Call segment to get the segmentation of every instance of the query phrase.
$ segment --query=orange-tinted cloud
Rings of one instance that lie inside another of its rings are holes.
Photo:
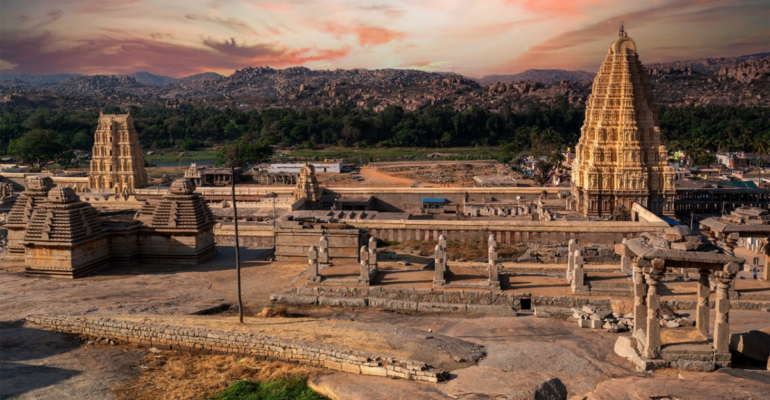
[[[395,40],[403,39],[406,36],[405,33],[381,27],[360,24],[354,25],[345,25],[334,23],[330,23],[321,27],[321,31],[331,34],[339,40],[342,36],[352,35],[356,36],[361,47],[367,47],[385,44]]]
[[[252,45],[238,44],[235,39],[220,41],[208,38],[203,40],[203,47],[183,45],[138,37],[119,35],[109,35],[77,42],[73,45],[62,47],[63,39],[48,31],[36,36],[24,36],[17,33],[6,32],[0,37],[1,59],[17,66],[14,70],[35,74],[68,73],[99,74],[126,74],[142,70],[149,70],[154,73],[179,77],[211,70],[221,71],[230,70],[256,65],[268,65],[276,67],[284,67],[322,60],[334,60],[348,54],[349,49],[321,49],[309,48],[291,49],[269,44],[256,44]]]

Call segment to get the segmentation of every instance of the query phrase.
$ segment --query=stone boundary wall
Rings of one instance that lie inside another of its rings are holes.
[[[617,292],[610,298],[602,299],[583,297],[559,296],[533,296],[528,293],[511,293],[464,291],[447,291],[427,289],[405,289],[359,288],[342,287],[338,288],[318,287],[311,288],[301,287],[286,293],[271,294],[271,301],[277,303],[302,306],[315,305],[337,307],[370,307],[398,311],[481,314],[497,316],[516,316],[521,307],[521,299],[530,300],[532,309],[566,309],[588,305],[603,309],[611,309],[611,301],[633,302],[632,298],[617,298]],[[731,299],[731,307],[737,310],[760,311],[770,312],[770,302],[757,302]],[[661,300],[673,310],[695,310],[696,304],[695,300]],[[715,304],[713,300],[709,305],[713,308]]]
[[[261,359],[307,364],[339,371],[357,374],[379,376],[429,382],[438,382],[447,379],[447,372],[429,367],[426,363],[410,360],[397,360],[390,358],[369,355],[355,351],[342,351],[278,339],[253,333],[217,330],[185,326],[177,326],[160,323],[138,322],[107,318],[66,316],[30,316],[26,320],[30,323],[52,331],[96,337],[106,337],[111,339],[133,343],[141,346],[168,349],[177,349],[209,353],[236,354],[255,357]]]
[[[396,311],[408,311],[438,313],[480,314],[498,316],[517,317],[517,312],[512,306],[496,305],[465,304],[441,302],[421,302],[386,298],[370,297],[363,298],[355,297],[345,297],[302,295],[288,294],[271,294],[271,301],[282,304],[308,306],[316,305],[334,307],[370,307]]]
[[[337,288],[317,287],[313,288],[301,287],[295,289],[295,293],[299,295],[336,297],[357,297],[382,298],[394,300],[405,300],[420,303],[438,303],[461,304],[490,305],[512,307],[516,309],[521,309],[521,299],[532,297],[529,293],[506,293],[483,291],[474,291],[462,290],[454,291],[450,290],[391,288],[374,287],[366,288],[351,288],[341,287]]]

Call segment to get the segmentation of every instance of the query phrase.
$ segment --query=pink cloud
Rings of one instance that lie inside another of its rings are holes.
[[[396,31],[381,27],[360,24],[356,25],[345,25],[334,23],[329,23],[321,27],[321,31],[332,34],[335,38],[339,39],[343,36],[352,35],[356,36],[360,45],[363,47],[375,46],[385,44],[395,40],[403,39],[406,35],[404,32]]]
[[[224,71],[255,65],[268,65],[276,67],[286,67],[320,60],[331,61],[347,55],[350,49],[283,48],[272,44],[257,44],[251,45],[239,44],[233,39],[220,42],[212,39],[204,39],[202,47],[176,44],[139,37],[122,35],[108,35],[86,40],[65,41],[48,31],[35,36],[23,36],[16,33],[4,33],[0,38],[0,46],[3,50],[2,59],[15,65],[14,71],[36,74],[65,73],[102,74],[126,74],[141,70],[173,76],[183,76],[211,70]],[[70,43],[65,47],[61,46],[62,42]]]

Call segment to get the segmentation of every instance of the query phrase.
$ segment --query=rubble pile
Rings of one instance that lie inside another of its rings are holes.
[[[581,308],[572,307],[573,317],[581,328],[602,329],[612,333],[619,333],[628,331],[632,329],[634,325],[634,317],[633,313],[624,314],[607,310],[601,310],[595,307],[589,306],[584,306]],[[669,307],[662,304],[658,310],[660,327],[670,328],[691,327],[695,327],[695,321],[687,316],[684,316],[675,312]]]

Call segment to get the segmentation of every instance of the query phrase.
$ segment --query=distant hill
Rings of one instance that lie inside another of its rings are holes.
[[[162,86],[179,81],[179,79],[167,76],[160,75],[156,75],[149,72],[144,71],[140,71],[132,74],[127,75],[127,76],[135,79],[138,83],[146,85],[155,86]]]
[[[9,74],[0,74],[0,81],[11,81],[16,80],[36,84],[56,84],[70,78],[84,76],[79,74],[63,74],[41,75],[7,73]]]
[[[246,67],[226,77],[210,71],[178,79],[143,72],[127,75],[74,76],[65,74],[41,76],[7,74],[0,82],[0,92],[8,101],[55,101],[64,97],[74,108],[77,104],[97,107],[101,105],[165,103],[171,105],[196,102],[214,106],[237,106],[243,108],[291,108],[296,109],[346,107],[378,111],[392,105],[413,111],[429,106],[446,106],[462,110],[476,106],[491,110],[522,109],[533,102],[548,105],[564,100],[574,106],[583,106],[591,92],[594,74],[583,71],[547,70],[529,70],[518,74],[488,76],[476,81],[456,74],[400,69],[359,69],[313,70],[302,67],[276,69],[269,67]],[[725,105],[770,107],[770,55],[757,54],[730,58],[708,58],[645,65],[657,105],[680,106]]]
[[[179,79],[180,82],[190,82],[205,81],[219,79],[225,76],[219,74],[215,72],[204,72],[202,73],[196,74],[184,77]]]
[[[574,71],[570,71],[558,69],[530,69],[520,73],[508,75],[488,75],[483,77],[478,80],[483,87],[498,82],[504,83],[527,82],[536,82],[546,84],[553,84],[563,81],[567,81],[581,83],[590,83],[596,74],[580,70]]]

